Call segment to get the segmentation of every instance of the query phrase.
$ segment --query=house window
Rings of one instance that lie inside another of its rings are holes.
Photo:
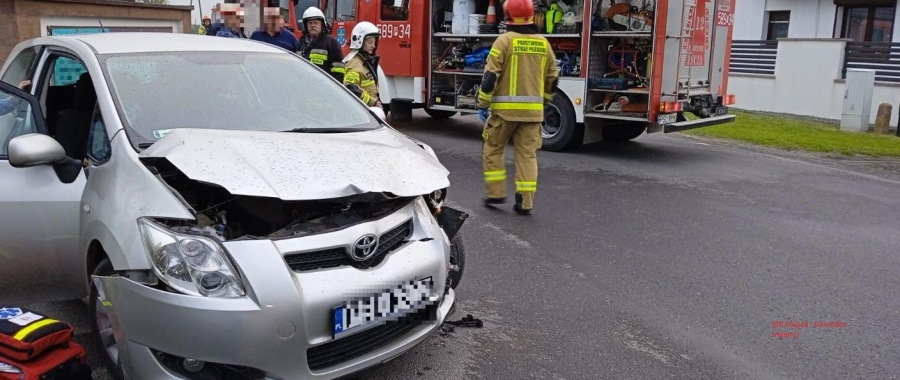
[[[768,11],[768,21],[767,40],[773,40],[781,38],[787,38],[788,34],[790,17],[790,11]]]
[[[842,31],[841,37],[853,40],[859,42],[891,42],[895,15],[895,7],[879,6],[848,6],[844,8]]]

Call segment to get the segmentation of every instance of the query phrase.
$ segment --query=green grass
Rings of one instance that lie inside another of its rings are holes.
[[[731,109],[729,112],[736,115],[735,122],[685,131],[683,133],[690,135],[737,140],[753,144],[783,149],[849,155],[864,155],[878,157],[900,157],[900,137],[892,135],[877,135],[870,133],[841,132],[838,125],[790,117],[775,116]]]

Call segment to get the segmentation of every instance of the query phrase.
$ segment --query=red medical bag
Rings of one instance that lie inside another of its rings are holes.
[[[84,348],[73,340],[63,345],[54,347],[37,357],[25,362],[16,362],[0,356],[0,380],[91,380],[92,376],[90,368],[86,363],[86,352]]]
[[[55,320],[44,315],[28,309],[13,307],[6,307],[0,306],[0,358],[9,358],[18,362],[24,362],[36,357],[55,346],[69,342],[73,334],[73,329],[69,324]]]

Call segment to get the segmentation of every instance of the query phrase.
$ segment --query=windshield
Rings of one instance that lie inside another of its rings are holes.
[[[325,73],[294,55],[272,53],[222,52],[169,52],[108,56],[101,59],[119,114],[134,146],[146,146],[165,136],[173,128],[192,128],[267,131],[281,131],[302,130],[354,131],[379,128],[378,120],[342,86]]]

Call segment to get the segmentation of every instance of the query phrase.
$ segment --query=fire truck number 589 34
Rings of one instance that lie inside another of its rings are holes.
[[[734,19],[734,13],[729,12],[717,11],[716,26],[724,26],[729,27],[733,25]]]
[[[381,32],[381,38],[409,38],[411,28],[410,24],[393,25],[385,24],[378,24],[376,25]]]

